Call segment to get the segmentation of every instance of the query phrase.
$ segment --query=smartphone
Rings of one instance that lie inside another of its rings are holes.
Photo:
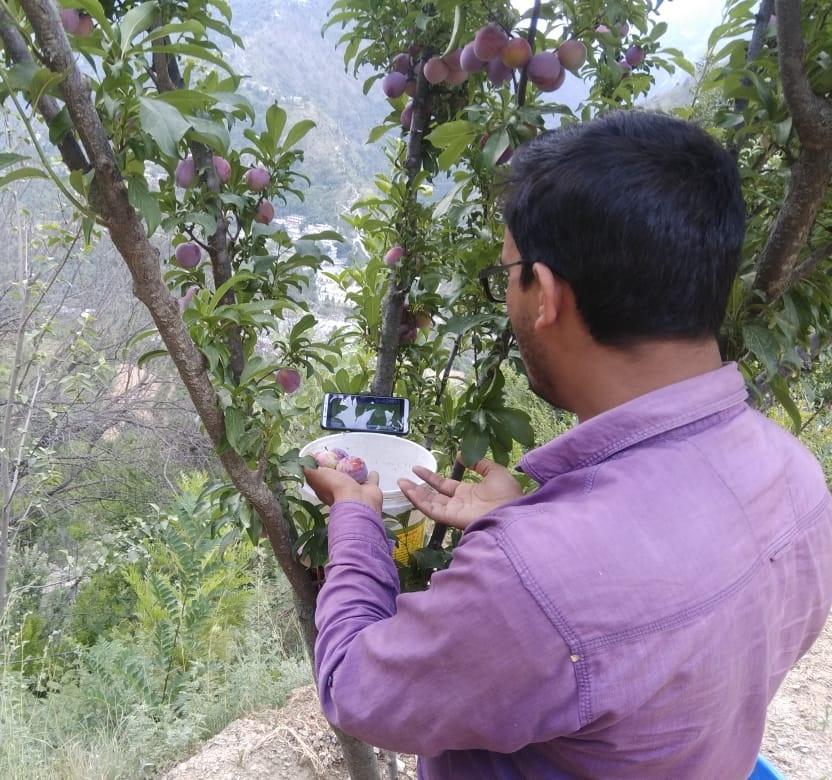
[[[407,398],[353,394],[327,393],[324,397],[321,422],[321,428],[328,430],[386,433],[396,435],[406,435],[409,431],[409,402]]]

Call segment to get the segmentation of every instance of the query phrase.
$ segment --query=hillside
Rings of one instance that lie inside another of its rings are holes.
[[[379,123],[390,110],[378,86],[365,96],[362,91],[363,80],[370,73],[360,73],[358,79],[344,69],[342,49],[335,50],[338,34],[334,29],[322,38],[321,31],[330,0],[289,0],[265,6],[252,0],[231,0],[235,27],[245,42],[245,49],[232,50],[227,55],[230,62],[246,78],[242,90],[253,102],[261,117],[267,105],[276,100],[288,111],[293,121],[308,117],[316,122],[318,127],[303,141],[307,156],[302,170],[312,181],[305,203],[291,206],[291,211],[301,214],[310,221],[337,224],[338,217],[360,193],[368,190],[375,172],[386,167],[380,144],[369,145],[365,143],[371,128]]]

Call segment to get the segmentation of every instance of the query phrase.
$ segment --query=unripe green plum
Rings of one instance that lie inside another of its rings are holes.
[[[255,222],[265,225],[269,225],[272,221],[274,217],[275,211],[274,207],[271,202],[264,200],[258,204],[254,218]]]
[[[479,30],[476,35],[474,41],[474,52],[477,58],[484,62],[490,62],[499,57],[509,40],[508,35],[500,26],[495,23],[490,23]]]
[[[260,192],[264,190],[269,186],[270,180],[270,176],[267,170],[262,167],[253,167],[246,171],[244,178],[247,185],[252,192]]]
[[[431,84],[436,85],[448,78],[450,71],[447,65],[438,57],[432,57],[424,64],[424,75],[426,80]]]
[[[462,69],[469,73],[477,72],[481,70],[485,67],[486,63],[479,59],[476,55],[473,41],[463,47],[460,59],[460,64]]]
[[[192,156],[188,156],[185,160],[181,160],[177,165],[174,178],[177,186],[183,188],[189,188],[196,178],[195,162]]]
[[[404,92],[407,86],[408,81],[406,75],[396,71],[387,74],[382,81],[382,88],[386,96],[391,99],[395,99],[401,96]]]
[[[198,266],[201,261],[202,254],[199,245],[194,242],[188,242],[177,245],[175,252],[175,258],[178,265],[183,268],[188,269],[192,269]]]
[[[360,484],[364,484],[368,478],[368,470],[365,462],[361,458],[351,456],[338,461],[336,468],[337,471],[347,474]]]
[[[295,368],[281,367],[275,374],[276,383],[288,394],[292,394],[300,388],[301,384],[301,377],[299,372]]]
[[[214,155],[212,159],[214,169],[221,183],[224,184],[229,181],[231,174],[231,167],[227,160],[219,156]]]
[[[570,39],[563,43],[557,50],[557,54],[562,67],[572,71],[576,71],[582,67],[586,60],[587,56],[587,50],[585,45],[580,41],[576,39]]]
[[[555,91],[564,80],[560,78],[563,72],[558,56],[552,52],[540,52],[532,57],[527,68],[527,74],[532,83],[542,91]]]
[[[505,66],[512,69],[522,68],[527,64],[532,55],[531,47],[526,39],[521,37],[517,37],[511,39],[503,49],[500,55],[502,61]]]

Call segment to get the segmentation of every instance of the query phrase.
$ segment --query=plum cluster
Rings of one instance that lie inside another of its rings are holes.
[[[365,461],[359,457],[352,456],[346,451],[340,448],[325,449],[312,454],[319,468],[331,468],[346,474],[360,484],[366,483],[368,477],[368,470]]]
[[[197,242],[184,240],[175,247],[174,258],[176,264],[183,269],[192,270],[198,267],[203,259],[202,248]],[[177,187],[184,189],[190,188],[197,180],[198,176],[194,158],[190,155],[178,163],[174,175],[174,180]],[[257,166],[248,169],[242,177],[250,192],[261,193],[268,188],[271,181],[270,173],[263,167]],[[267,225],[273,221],[275,213],[274,205],[261,197],[256,207],[254,221],[260,224]],[[228,183],[232,174],[232,167],[226,159],[215,154],[212,158],[213,168],[220,183],[224,185]],[[186,309],[198,288],[191,286],[179,300],[180,311]]]

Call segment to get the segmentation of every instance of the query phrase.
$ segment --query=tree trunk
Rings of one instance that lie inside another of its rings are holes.
[[[400,340],[399,331],[402,320],[403,308],[406,291],[401,284],[401,272],[395,269],[391,274],[389,286],[383,302],[381,331],[376,368],[371,392],[375,395],[386,396],[393,395]],[[404,214],[399,216],[403,228],[399,237],[405,251],[403,262],[412,264],[414,259],[408,250],[412,231],[408,212],[411,201],[415,202],[414,182],[421,170],[423,137],[430,118],[429,93],[429,84],[420,69],[418,76],[405,168],[408,176],[408,196]],[[425,52],[423,60],[427,57]]]
[[[365,743],[344,733],[334,725],[330,725],[341,746],[351,780],[380,780],[379,765],[373,748]],[[295,595],[295,605],[303,639],[313,671],[313,678],[317,687],[318,679],[314,659],[314,648],[317,631],[314,620],[314,609],[303,603]]]

